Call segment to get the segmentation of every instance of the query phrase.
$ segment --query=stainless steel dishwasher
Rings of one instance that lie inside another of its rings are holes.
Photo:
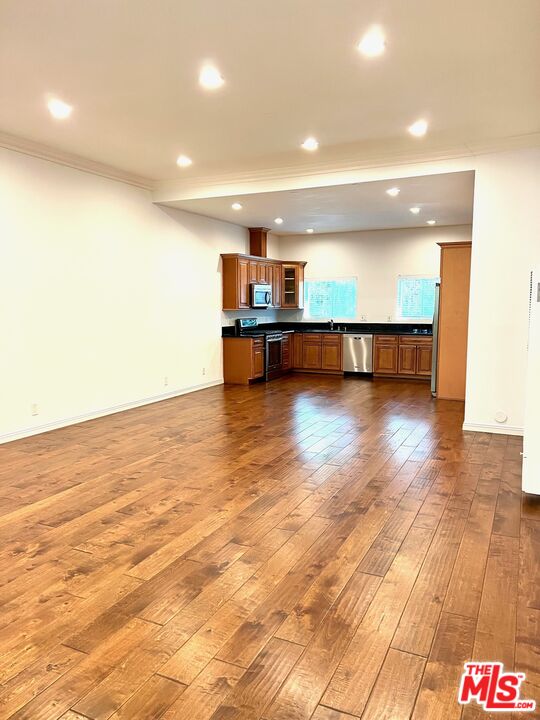
[[[368,373],[373,373],[373,334],[345,334],[343,338],[343,369],[345,372]]]

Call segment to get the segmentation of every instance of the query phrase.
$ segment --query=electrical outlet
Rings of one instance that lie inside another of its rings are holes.
[[[164,386],[168,386],[169,382],[168,380],[168,376],[164,376]]]
[[[202,369],[202,375],[205,376],[206,374],[206,369],[204,366]]]
[[[390,322],[392,322],[392,316],[390,315],[387,316],[387,321]]]
[[[366,320],[367,322],[367,316],[364,314],[362,314],[361,317],[361,321],[365,322]]]
[[[31,403],[31,415],[33,416],[37,416],[39,413],[39,408],[37,403],[33,403],[32,405]]]

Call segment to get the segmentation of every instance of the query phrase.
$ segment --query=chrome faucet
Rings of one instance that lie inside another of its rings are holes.
[[[334,323],[333,319],[330,319],[329,322],[329,326],[331,331],[333,331],[334,325]]]

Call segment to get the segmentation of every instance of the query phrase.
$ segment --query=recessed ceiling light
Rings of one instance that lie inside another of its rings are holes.
[[[205,64],[202,68],[199,75],[199,82],[203,88],[212,90],[220,88],[225,83],[224,79],[217,68],[211,64]]]
[[[275,218],[274,222],[279,225],[283,224],[283,219],[284,218],[278,217],[276,218]]]
[[[238,211],[242,209],[242,204],[238,202],[234,202],[233,204],[232,202],[231,208],[236,211]]]
[[[192,160],[187,156],[182,154],[178,156],[177,161],[177,165],[184,168],[189,166],[192,165]]]
[[[432,225],[436,224],[436,220],[432,220],[434,219],[426,221],[428,225]]]
[[[59,99],[55,98],[49,100],[47,104],[49,111],[54,118],[59,119],[64,119],[68,118],[71,114],[73,109],[72,106],[66,103]]]
[[[384,35],[381,28],[378,26],[374,26],[368,30],[361,39],[357,46],[358,50],[366,57],[375,57],[380,55],[384,52],[386,44]]]
[[[308,137],[302,144],[301,147],[306,150],[310,151],[314,151],[318,149],[319,145],[319,143],[316,138],[312,137]]]
[[[314,230],[313,228],[308,228],[307,230],[306,228],[306,233],[311,234],[315,231]]]
[[[411,207],[410,210],[410,212],[416,215],[420,213],[420,208],[418,207]]]
[[[400,192],[400,189],[397,187],[393,187],[386,190],[386,193],[392,197],[396,197]]]
[[[419,119],[409,126],[408,130],[410,134],[416,137],[421,137],[425,135],[427,131],[428,125],[427,121],[423,119]]]

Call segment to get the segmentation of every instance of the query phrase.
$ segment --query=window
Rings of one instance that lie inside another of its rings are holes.
[[[397,314],[399,319],[408,320],[408,319],[421,320],[432,320],[434,312],[435,292],[435,286],[439,278],[415,276],[400,276],[398,279],[398,301]]]
[[[329,280],[316,280],[310,279],[305,281],[305,316],[312,319],[351,319],[356,317],[357,312],[357,277],[351,277]]]

